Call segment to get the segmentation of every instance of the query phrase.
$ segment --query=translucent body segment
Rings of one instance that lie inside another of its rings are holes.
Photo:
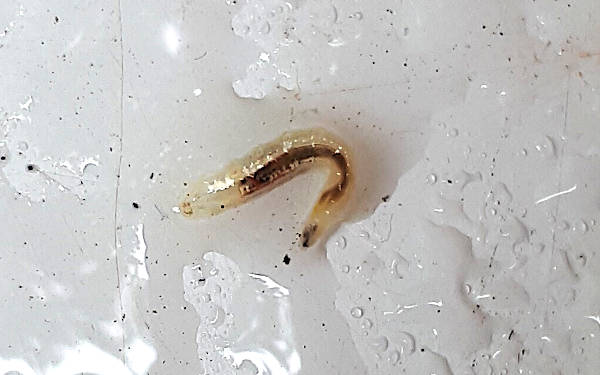
[[[351,166],[348,150],[335,136],[321,128],[316,128],[285,133],[271,142],[256,147],[244,157],[233,161],[220,171],[212,175],[204,177],[190,186],[180,206],[181,214],[190,217],[204,217],[217,215],[225,210],[241,205],[254,197],[266,192],[299,174],[315,168],[327,168],[328,177],[320,197],[313,208],[302,233],[302,246],[311,247],[332,224],[338,224],[342,217],[352,184]]]

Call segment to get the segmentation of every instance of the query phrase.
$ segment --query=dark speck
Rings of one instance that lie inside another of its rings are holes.
[[[387,202],[389,200],[390,196],[389,194],[387,195],[386,195],[381,198],[383,202]]]
[[[220,207],[222,209],[226,208],[225,207],[225,205],[221,204]]]
[[[287,265],[289,265],[289,264],[291,260],[291,258],[287,255],[289,254],[285,254],[285,255],[283,259],[283,263]]]
[[[32,172],[35,170],[36,170],[36,166],[32,164],[28,164],[26,168],[27,168],[27,171]]]
[[[137,209],[141,206],[136,202],[132,202],[132,206]]]

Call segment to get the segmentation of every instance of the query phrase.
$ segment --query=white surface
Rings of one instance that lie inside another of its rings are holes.
[[[599,367],[600,303],[597,223],[600,219],[599,42],[600,5],[594,1],[521,2],[299,1],[96,1],[74,5],[59,1],[7,1],[0,2],[0,155],[0,182],[2,302],[0,374],[194,374],[198,373],[345,374],[431,373],[478,374],[592,374]],[[344,224],[326,245],[303,252],[292,244],[318,192],[320,175],[305,175],[242,208],[207,221],[187,221],[172,211],[188,182],[289,129],[321,125],[343,136],[355,153],[359,187],[365,191],[359,206],[364,222]]]

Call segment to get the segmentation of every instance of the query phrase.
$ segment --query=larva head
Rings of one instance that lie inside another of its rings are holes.
[[[206,217],[218,215],[227,209],[237,206],[240,200],[240,196],[239,183],[231,182],[227,181],[227,184],[203,183],[191,188],[187,193],[180,205],[180,210],[183,215],[189,217]]]

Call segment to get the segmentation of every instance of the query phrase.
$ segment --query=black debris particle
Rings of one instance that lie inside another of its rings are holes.
[[[291,258],[287,255],[289,254],[285,254],[283,259],[283,263],[287,265],[289,265],[289,264],[291,260]]]
[[[137,209],[141,206],[136,202],[132,202],[132,206]]]
[[[386,195],[381,198],[383,202],[387,202],[389,200],[390,196],[389,194],[387,195]]]
[[[149,177],[149,179],[153,179],[154,177],[154,172],[152,172]]]
[[[33,164],[28,164],[26,167],[27,171],[32,172],[37,170],[37,166]]]

